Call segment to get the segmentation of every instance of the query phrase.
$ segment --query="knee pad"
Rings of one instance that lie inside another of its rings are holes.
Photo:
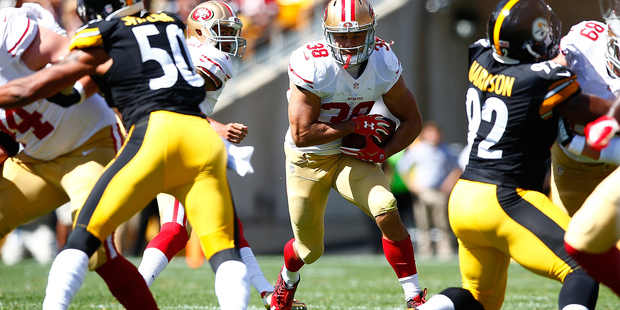
[[[302,244],[297,241],[297,251],[301,259],[307,264],[312,264],[320,258],[324,252],[324,245],[322,241],[312,247],[308,247],[307,244]]]
[[[398,209],[396,200],[393,194],[389,191],[379,186],[377,190],[373,189],[369,194],[368,202],[371,215],[373,216],[373,218],[379,215],[387,213]]]

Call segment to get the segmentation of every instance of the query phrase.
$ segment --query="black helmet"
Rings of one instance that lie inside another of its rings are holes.
[[[126,16],[135,14],[141,11],[144,7],[142,0],[78,0],[77,4],[76,13],[84,24],[92,20],[103,19],[107,18],[109,16]]]
[[[487,37],[494,50],[494,56],[498,61],[509,64],[524,63],[531,63],[550,59],[555,57],[559,52],[559,44],[561,36],[561,22],[549,6],[541,0],[502,0],[490,16],[487,27]]]

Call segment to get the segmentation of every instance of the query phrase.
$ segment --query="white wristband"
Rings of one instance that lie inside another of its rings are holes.
[[[82,84],[78,81],[76,81],[74,85],[74,87],[78,92],[80,95],[80,101],[77,103],[79,103],[83,102],[86,98],[86,95],[85,90]]]
[[[610,139],[608,146],[601,150],[599,157],[599,161],[607,163],[615,164],[616,165],[620,165],[620,138],[616,137]]]
[[[569,144],[567,148],[569,152],[570,152],[577,155],[582,155],[583,150],[585,146],[586,140],[584,136],[579,135],[575,135]]]

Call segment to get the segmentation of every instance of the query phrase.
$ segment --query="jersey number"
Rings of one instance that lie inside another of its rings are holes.
[[[311,50],[311,53],[314,58],[325,57],[329,56],[329,54],[327,50],[323,44],[319,43],[315,45],[307,45],[307,49]]]
[[[155,90],[172,87],[177,81],[180,72],[183,79],[190,85],[194,87],[201,87],[204,82],[202,78],[194,73],[193,65],[187,62],[182,53],[189,55],[187,48],[184,44],[179,44],[180,41],[184,43],[184,33],[178,26],[171,24],[166,27],[166,34],[174,59],[170,55],[167,51],[161,48],[151,46],[148,37],[161,34],[154,24],[146,24],[148,25],[139,26],[132,29],[138,43],[143,63],[152,60],[158,62],[164,71],[164,75],[157,78],[150,79],[149,86],[151,90]]]
[[[495,120],[490,131],[478,145],[476,150],[471,150],[476,152],[476,156],[485,159],[498,159],[502,158],[502,150],[490,150],[496,144],[497,144],[503,135],[506,128],[508,117],[508,110],[505,104],[501,99],[494,97],[488,98],[481,107],[480,99],[478,93],[474,88],[470,88],[467,92],[466,101],[466,106],[468,121],[468,144],[472,147],[479,130],[482,121],[491,123],[495,114]]]
[[[349,116],[354,116],[368,113],[372,108],[375,102],[373,101],[359,102],[353,109],[350,114],[351,108],[348,103],[344,102],[331,102],[322,104],[321,107],[322,110],[339,110],[337,115],[330,118],[329,122],[333,123],[345,121]]]
[[[48,122],[41,122],[42,115],[36,111],[30,113],[22,108],[16,108],[16,109],[5,110],[6,121],[9,128],[13,130],[16,130],[23,134],[24,133],[32,128],[33,129],[33,133],[37,138],[41,140],[53,131],[54,127]],[[7,133],[11,134],[11,132],[0,121],[0,129]],[[15,114],[21,118],[22,120],[18,125],[15,119]]]
[[[601,26],[597,24],[592,22],[589,22],[585,24],[585,28],[581,28],[580,34],[585,37],[594,41],[598,40],[599,36],[599,33],[603,33],[605,29]]]

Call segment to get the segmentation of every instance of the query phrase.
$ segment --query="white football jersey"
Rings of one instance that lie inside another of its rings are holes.
[[[613,101],[617,97],[620,92],[620,79],[613,78],[608,72],[608,66],[605,54],[607,49],[608,31],[607,24],[596,21],[584,21],[571,27],[569,33],[561,39],[560,48],[566,59],[567,65],[576,75],[581,88],[584,93],[592,94],[605,99]],[[565,147],[561,146],[567,155],[576,161],[592,163],[596,161],[588,157],[577,155],[568,151]],[[579,131],[583,128],[575,128]]]
[[[25,154],[41,160],[50,160],[74,150],[81,145],[102,128],[115,124],[116,120],[114,113],[107,105],[104,99],[99,94],[88,98],[80,104],[65,108],[43,99],[21,108],[6,110],[0,108],[0,130],[11,134],[15,140],[23,145]],[[0,19],[4,21],[0,26],[1,43],[0,50],[0,85],[5,85],[8,81],[29,75],[33,73],[21,60],[21,56],[33,41],[38,31],[38,21],[28,8],[19,9],[9,8],[0,10]]]
[[[216,103],[225,86],[226,82],[233,77],[233,71],[232,62],[229,55],[216,48],[211,44],[207,43],[200,43],[195,37],[190,37],[187,42],[191,58],[195,67],[207,75],[215,77],[222,82],[220,88],[214,91],[207,91],[205,98],[200,105],[200,109],[207,117],[211,117]]]
[[[377,100],[384,94],[388,92],[398,80],[402,72],[402,67],[389,44],[376,37],[376,45],[374,51],[369,58],[362,74],[357,78],[353,78],[340,64],[336,63],[327,48],[327,43],[323,40],[316,41],[305,45],[294,51],[290,58],[288,75],[293,84],[320,96],[322,104],[318,121],[329,123],[345,121],[356,115],[368,114]],[[301,152],[324,155],[340,154],[341,139],[336,140],[325,144],[307,147],[296,147],[292,138],[290,126],[285,137],[285,144],[290,147]]]

